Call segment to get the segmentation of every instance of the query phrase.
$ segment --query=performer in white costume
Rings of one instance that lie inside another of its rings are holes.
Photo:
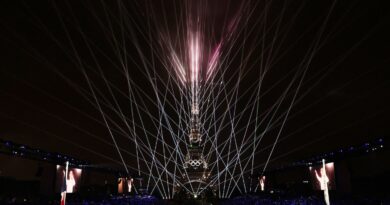
[[[70,170],[68,175],[68,179],[66,179],[66,192],[69,193],[73,193],[74,189],[74,187],[76,184],[74,177],[73,171],[71,170]]]

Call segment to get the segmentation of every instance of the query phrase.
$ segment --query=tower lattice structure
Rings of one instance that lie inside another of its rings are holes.
[[[201,124],[199,116],[199,103],[194,98],[191,107],[191,113],[190,126],[188,138],[189,143],[187,149],[187,153],[185,157],[185,161],[183,167],[185,168],[183,178],[184,184],[189,190],[193,190],[193,197],[197,197],[203,194],[208,182],[208,178],[210,173],[208,169],[208,164],[203,154],[203,147],[201,129]]]

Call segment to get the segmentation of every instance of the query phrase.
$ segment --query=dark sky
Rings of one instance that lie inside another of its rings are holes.
[[[382,1],[337,1],[332,11],[330,1],[307,1],[297,2],[275,0],[268,9],[266,24],[254,24],[264,13],[263,2],[253,6],[254,12],[248,18],[246,13],[242,14],[249,22],[239,24],[238,28],[250,34],[240,34],[231,46],[234,49],[244,49],[248,54],[250,46],[254,47],[248,65],[257,60],[261,46],[253,46],[265,29],[269,33],[262,42],[267,46],[276,34],[276,28],[272,23],[282,15],[283,8],[286,8],[278,33],[279,50],[269,55],[278,59],[264,81],[264,87],[269,88],[302,61],[308,50],[316,38],[327,15],[331,11],[324,32],[321,49],[317,52],[311,63],[298,96],[308,92],[293,108],[273,155],[279,164],[348,145],[359,144],[372,139],[389,136],[390,77],[389,72],[390,59],[389,22],[390,9]],[[67,79],[88,91],[88,85],[75,60],[75,53],[68,38],[72,39],[78,53],[92,70],[98,71],[96,64],[78,29],[81,29],[94,46],[99,64],[107,78],[119,88],[126,90],[125,78],[114,68],[112,61],[117,64],[115,53],[108,40],[112,35],[121,36],[119,29],[113,28],[113,34],[108,31],[105,9],[109,12],[108,17],[112,22],[120,21],[116,5],[92,1],[77,2],[73,1],[7,1],[0,2],[0,138],[43,149],[67,154],[97,163],[113,163],[106,156],[119,160],[114,147],[107,144],[112,142],[99,111],[94,108]],[[163,6],[153,1],[129,1],[124,3],[122,9],[127,11],[130,27],[139,27],[141,31],[134,31],[146,59],[150,60],[149,46],[142,37],[142,32],[152,35],[153,43],[158,44],[157,31],[175,34],[174,13],[179,15],[182,3],[170,1]],[[205,10],[206,16],[213,16],[213,23],[207,24],[209,34],[214,34],[211,45],[224,35],[223,18],[232,19],[239,9],[239,2],[210,1]],[[131,43],[132,37],[126,37],[127,52],[135,59],[128,66],[131,78],[147,93],[152,93],[152,89],[135,65],[142,62]],[[262,106],[271,107],[289,81],[282,81],[281,88],[277,86],[263,97]],[[254,67],[243,80],[239,92],[243,92],[259,79],[251,74],[256,72],[259,64],[253,63]],[[227,68],[225,79],[233,78],[234,69],[241,64],[240,58],[222,52],[233,59]],[[135,148],[129,139],[118,140],[120,147],[134,153]],[[96,86],[109,96],[102,80],[91,73]],[[259,150],[273,142],[277,132],[271,131]],[[259,153],[258,164],[263,162],[268,151]],[[165,16],[170,26],[164,27],[161,19]],[[118,102],[126,108],[126,99],[120,97]],[[237,106],[242,110],[245,106],[245,97]],[[134,163],[134,157],[124,156],[128,163]],[[155,71],[164,77],[166,69]],[[148,19],[152,21],[151,30],[147,30]],[[157,48],[157,52],[164,56],[164,51]],[[157,68],[163,63],[156,61]],[[150,112],[159,112],[150,107]],[[298,11],[298,17],[291,21]],[[280,158],[284,153],[290,153]]]

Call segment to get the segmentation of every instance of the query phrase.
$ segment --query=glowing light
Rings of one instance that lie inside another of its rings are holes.
[[[215,69],[218,63],[220,55],[221,44],[220,42],[211,56],[211,58],[209,62],[208,61],[207,74],[206,81],[208,81],[214,72]]]
[[[74,169],[77,174],[81,174],[82,170],[83,169],[79,169],[77,168],[75,169]]]
[[[179,59],[177,55],[173,50],[171,53],[172,62],[175,69],[177,75],[182,84],[184,84],[186,81],[186,77],[185,79],[186,73],[184,67]]]
[[[194,82],[198,82],[199,66],[200,55],[199,52],[199,39],[198,35],[191,35],[190,42],[190,63],[191,77],[191,81]]]

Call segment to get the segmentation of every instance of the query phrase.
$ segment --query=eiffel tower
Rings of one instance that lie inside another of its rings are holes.
[[[185,157],[184,170],[183,183],[187,189],[193,191],[193,192],[191,197],[196,198],[204,196],[204,192],[207,184],[210,173],[208,170],[208,164],[206,160],[203,155],[202,136],[200,130],[199,110],[199,106],[197,102],[192,103],[189,139],[188,151]]]
[[[204,142],[202,142],[201,124],[200,116],[199,95],[200,87],[199,85],[201,77],[200,48],[199,32],[193,32],[190,39],[189,50],[189,58],[191,63],[189,65],[189,71],[187,75],[187,87],[191,94],[190,99],[190,106],[191,106],[188,138],[187,142],[187,152],[184,159],[182,175],[180,180],[183,187],[179,188],[180,192],[185,193],[187,197],[194,198],[204,198],[205,190],[208,186],[210,173],[208,166],[207,160],[203,154]]]

